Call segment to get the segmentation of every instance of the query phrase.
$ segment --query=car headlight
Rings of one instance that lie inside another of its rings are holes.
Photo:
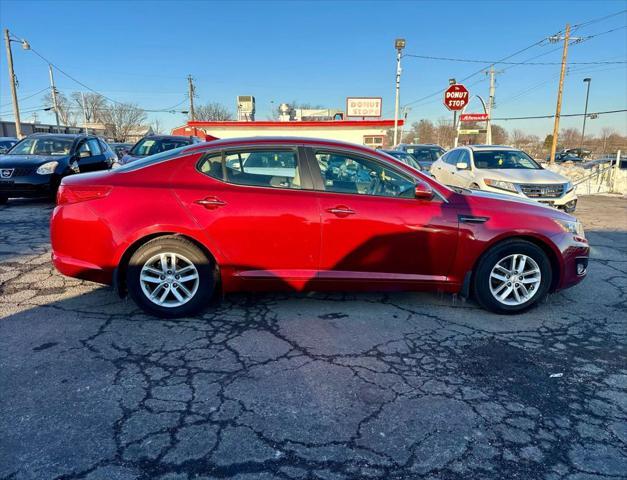
[[[517,192],[515,184],[510,182],[500,180],[490,179],[484,179],[485,184],[491,187],[507,191]]]
[[[555,222],[566,232],[585,239],[585,234],[584,229],[582,224],[577,220],[572,221],[559,219],[554,219]]]
[[[47,175],[52,174],[58,165],[58,161],[51,161],[44,164],[43,164],[37,168],[36,173],[42,175]]]

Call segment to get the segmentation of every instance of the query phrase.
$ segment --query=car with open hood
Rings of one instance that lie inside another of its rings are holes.
[[[75,134],[32,134],[20,141],[4,154],[0,155],[0,203],[6,203],[9,198],[24,197],[48,197],[53,200],[62,178],[71,174],[110,169],[116,159],[115,155],[103,140],[93,135]]]
[[[523,151],[507,146],[483,145],[458,147],[451,150],[438,159],[431,167],[431,172],[438,181],[447,185],[511,195],[540,202],[544,204],[562,209],[569,213],[575,212],[577,200],[573,184],[564,176],[543,167]]]

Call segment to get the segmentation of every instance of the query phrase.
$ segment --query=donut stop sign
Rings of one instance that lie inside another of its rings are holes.
[[[469,100],[469,93],[465,86],[461,84],[453,84],[445,91],[444,96],[444,104],[449,110],[453,111],[457,111],[461,110],[468,104]]]

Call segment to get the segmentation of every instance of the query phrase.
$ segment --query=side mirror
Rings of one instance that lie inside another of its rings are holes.
[[[421,183],[416,184],[415,189],[415,198],[421,200],[430,200],[433,198],[434,194],[433,190],[428,184],[420,182]]]
[[[91,156],[91,152],[87,151],[80,151],[79,154],[79,158],[86,158]]]
[[[459,170],[466,170],[470,168],[466,162],[459,162],[457,163],[456,164],[456,168]]]

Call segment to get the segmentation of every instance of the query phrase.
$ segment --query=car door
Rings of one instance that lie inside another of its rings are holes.
[[[88,138],[80,141],[77,147],[77,160],[80,172],[82,173],[96,171],[105,169],[105,157],[98,142],[95,138]]]
[[[320,249],[320,219],[318,203],[307,166],[303,164],[301,149],[296,146],[272,146],[237,148],[206,154],[193,171],[185,172],[181,178],[174,179],[173,187],[187,210],[204,230],[209,241],[214,243],[225,259],[220,268],[231,272],[239,280],[256,284],[256,288],[271,284],[273,288],[285,287],[291,290],[302,290],[317,273]]]
[[[434,174],[435,178],[442,183],[447,185],[451,185],[454,180],[451,169],[451,162],[455,162],[455,161],[459,154],[459,150],[452,150],[441,157],[433,164],[431,170]]]
[[[473,174],[470,152],[467,148],[461,148],[454,165],[451,165],[451,175],[453,178],[451,185],[467,188],[475,182]],[[456,166],[461,163],[467,164],[467,168],[461,169]]]
[[[309,158],[320,189],[319,197],[322,234],[319,281],[326,282],[332,281],[355,282],[368,288],[373,287],[379,282],[408,283],[429,283],[445,281],[456,249],[458,224],[456,212],[444,199],[438,196],[429,201],[415,199],[416,179],[379,159],[354,152],[320,148],[309,150]]]

